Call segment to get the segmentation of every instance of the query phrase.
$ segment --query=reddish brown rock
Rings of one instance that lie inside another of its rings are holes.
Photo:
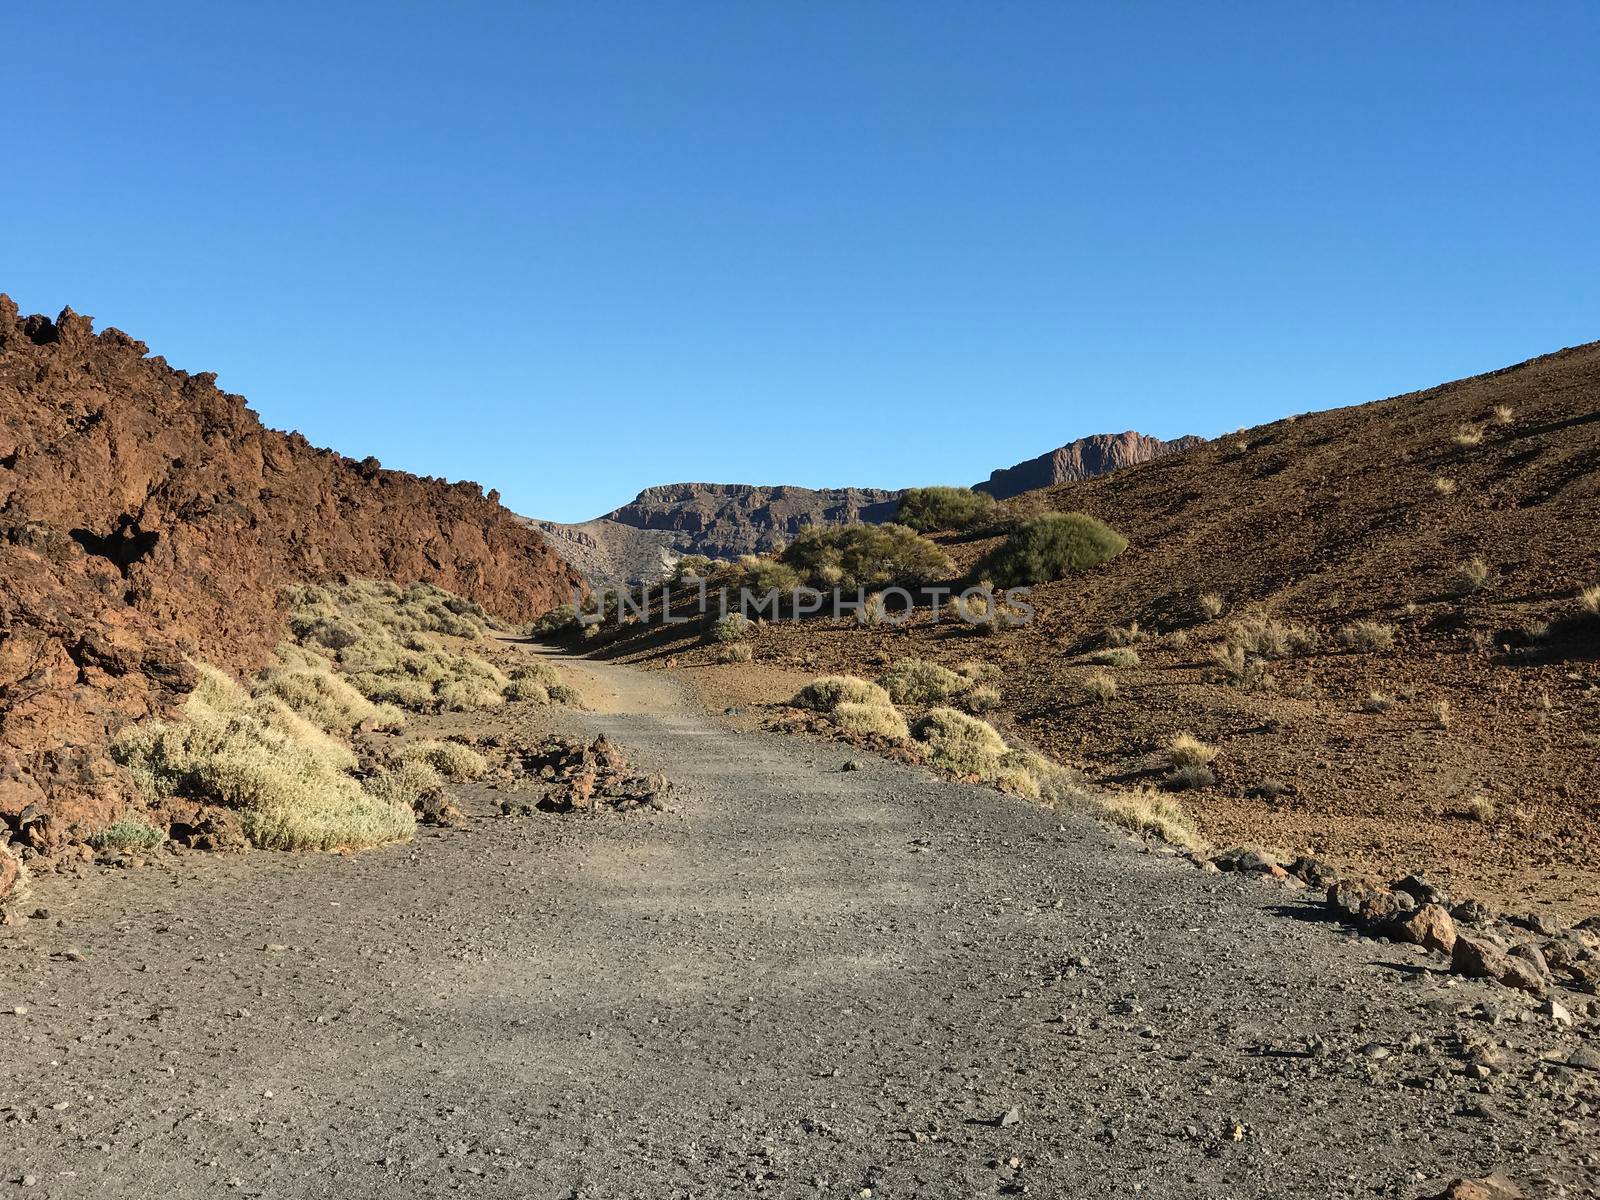
[[[14,303],[0,296],[0,631],[0,817],[14,826],[26,806],[36,806],[67,836],[92,832],[130,805],[132,786],[104,754],[108,739],[126,722],[173,711],[194,684],[191,658],[242,671],[260,667],[284,632],[284,585],[347,573],[406,582],[426,580],[471,598],[503,617],[523,620],[568,599],[577,578],[540,538],[471,483],[418,478],[315,447],[301,436],[266,429],[241,398],[216,389],[214,375],[179,372],[119,330],[94,334],[90,321],[66,309],[57,320],[20,316]]]
[[[1436,904],[1426,904],[1414,911],[1404,914],[1391,922],[1388,931],[1395,940],[1421,945],[1446,955],[1452,954],[1457,938],[1454,921],[1443,906]]]
[[[1504,1176],[1498,1175],[1477,1179],[1459,1178],[1453,1181],[1441,1192],[1426,1200],[1520,1200],[1523,1194],[1517,1186]]]

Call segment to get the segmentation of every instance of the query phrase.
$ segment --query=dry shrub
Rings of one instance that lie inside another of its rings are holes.
[[[1498,815],[1497,807],[1491,799],[1482,795],[1474,795],[1465,802],[1462,815],[1468,819],[1486,824],[1494,823]]]
[[[1435,726],[1441,730],[1450,728],[1453,721],[1453,710],[1449,698],[1440,698],[1435,703],[1432,710]]]
[[[806,685],[790,702],[791,706],[829,713],[842,702],[893,707],[891,697],[885,689],[870,681],[853,676],[824,676]]]
[[[845,701],[834,706],[829,715],[830,720],[844,732],[859,736],[877,736],[896,741],[910,740],[910,730],[904,717],[891,705]]]
[[[1469,595],[1480,591],[1487,586],[1491,579],[1492,573],[1491,569],[1481,557],[1474,556],[1458,566],[1452,577],[1452,590],[1458,595]]]
[[[1384,714],[1390,711],[1394,704],[1393,698],[1373,690],[1361,703],[1360,707],[1363,712],[1374,714]]]
[[[281,665],[266,668],[255,686],[256,695],[275,697],[327,733],[347,738],[359,727],[394,729],[404,724],[404,714],[395,705],[374,703],[344,679],[335,675],[328,659],[294,646],[280,646],[277,652]]]
[[[163,844],[168,838],[164,830],[147,822],[130,817],[123,817],[88,838],[88,844],[97,850],[106,851],[152,850]]]
[[[1168,791],[1182,791],[1208,788],[1215,785],[1217,779],[1209,766],[1196,764],[1191,764],[1173,768],[1162,778],[1162,786]]]
[[[1433,478],[1432,485],[1436,493],[1445,496],[1454,495],[1457,489],[1457,484],[1454,479],[1442,476]]]
[[[1502,405],[1494,408],[1494,419],[1497,424],[1504,425],[1508,425],[1512,423],[1515,415],[1512,406]]]
[[[352,750],[273,696],[251,697],[239,684],[215,668],[200,666],[200,682],[186,703],[181,721],[147,722],[126,729],[113,744],[113,754],[127,767],[141,793],[151,800],[181,797],[237,808],[246,837],[259,846],[284,849],[353,849],[409,838],[416,827],[412,811],[367,794],[353,775],[357,760]]]
[[[1099,665],[1116,668],[1132,668],[1140,665],[1141,659],[1138,652],[1130,647],[1117,647],[1093,652],[1088,656],[1090,661]]]
[[[1199,594],[1196,601],[1198,610],[1204,619],[1213,620],[1220,616],[1225,610],[1225,602],[1222,596],[1216,593],[1207,592]]]
[[[994,664],[977,660],[966,660],[957,664],[956,671],[974,684],[996,686],[1004,679],[1004,673],[1000,667]],[[1600,589],[1596,589],[1597,595],[1600,595]]]
[[[748,663],[753,661],[754,655],[753,647],[747,642],[740,641],[716,646],[712,654],[713,661],[720,664],[741,663]]]
[[[1320,645],[1320,634],[1310,627],[1269,617],[1259,613],[1252,613],[1235,620],[1230,626],[1225,642],[1228,647],[1241,649],[1245,654],[1271,660],[1315,653]]]
[[[1180,732],[1169,739],[1165,748],[1165,756],[1169,766],[1176,768],[1207,765],[1215,759],[1218,753],[1216,748],[1202,742],[1187,732]]]
[[[893,703],[920,705],[941,703],[965,691],[971,684],[968,678],[935,663],[914,658],[896,660],[881,680]]]
[[[426,740],[405,745],[399,753],[399,762],[425,762],[447,780],[470,781],[481,777],[488,769],[489,763],[481,754],[461,743],[436,740]]]
[[[960,696],[960,703],[967,711],[975,714],[990,711],[999,706],[1001,702],[1001,693],[997,688],[986,685],[977,685],[971,687]]]
[[[733,643],[754,636],[756,629],[756,624],[741,612],[730,612],[720,618],[711,625],[706,635],[707,641],[714,643]]]
[[[1101,703],[1108,703],[1117,697],[1118,685],[1114,677],[1102,670],[1090,672],[1079,681],[1078,687],[1087,699]]]
[[[1395,630],[1392,626],[1369,620],[1359,620],[1342,626],[1337,633],[1338,641],[1348,649],[1360,652],[1374,652],[1392,649],[1395,637]]]
[[[1253,691],[1267,690],[1276,686],[1276,681],[1270,673],[1264,659],[1247,653],[1242,646],[1223,643],[1211,647],[1208,654],[1225,679],[1246,690]]]
[[[1102,801],[1103,812],[1115,823],[1136,833],[1155,836],[1172,845],[1196,851],[1204,849],[1204,843],[1190,817],[1177,802],[1160,795],[1144,791],[1134,791],[1107,798]]]
[[[1578,599],[1580,607],[1587,614],[1593,616],[1600,616],[1600,585],[1584,588],[1579,594]]]
[[[444,783],[442,776],[431,764],[421,759],[411,759],[394,764],[364,781],[364,788],[368,795],[384,803],[414,811],[428,801],[443,795]]]
[[[924,745],[928,761],[935,766],[957,774],[974,776],[984,780],[992,780],[1003,764],[1008,748],[1000,734],[988,723],[949,707],[936,707],[916,723],[914,734]]]
[[[1464,424],[1459,426],[1452,440],[1459,446],[1466,447],[1476,447],[1484,441],[1485,431],[1482,426]]]
[[[1148,636],[1141,628],[1137,621],[1133,621],[1124,627],[1111,626],[1101,635],[1107,646],[1112,648],[1129,647],[1146,641]]]
[[[546,705],[552,702],[552,698],[547,687],[533,679],[512,679],[502,693],[505,700]]]

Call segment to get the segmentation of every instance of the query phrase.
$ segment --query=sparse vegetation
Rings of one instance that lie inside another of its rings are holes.
[[[1213,662],[1227,680],[1248,691],[1258,691],[1269,690],[1277,685],[1262,657],[1247,652],[1243,646],[1227,642],[1210,647],[1210,655]]]
[[[1359,620],[1345,625],[1338,630],[1337,637],[1341,644],[1351,650],[1361,652],[1389,651],[1394,646],[1395,630],[1392,626],[1369,620]]]
[[[780,561],[790,566],[818,588],[880,589],[892,586],[915,586],[951,577],[954,567],[939,546],[906,526],[890,523],[881,525],[854,525],[806,528],[780,555]]]
[[[1371,714],[1385,714],[1393,708],[1394,702],[1393,698],[1376,691],[1372,691],[1362,700],[1360,707],[1362,711]]]
[[[707,631],[707,641],[714,643],[732,643],[754,636],[756,629],[756,624],[741,612],[730,612],[716,620]]]
[[[989,494],[959,487],[935,486],[909,489],[902,497],[897,515],[899,523],[921,533],[937,530],[964,530],[990,517],[998,505]]]
[[[1133,668],[1140,665],[1141,659],[1138,651],[1128,647],[1123,646],[1095,651],[1088,656],[1090,661],[1099,665],[1121,669]]]
[[[720,664],[745,663],[753,661],[754,657],[753,647],[746,641],[718,645],[712,653],[713,661]]]
[[[1138,834],[1155,836],[1172,845],[1192,850],[1202,849],[1204,844],[1191,818],[1177,802],[1155,793],[1136,791],[1110,797],[1102,802],[1103,811],[1113,822]]]
[[[356,691],[371,701],[419,711],[468,711],[500,704],[510,680],[488,662],[471,653],[449,649],[430,633],[480,640],[490,623],[480,607],[428,584],[415,584],[406,588],[380,581],[346,579],[343,583],[290,589],[292,630],[308,648],[330,655]],[[329,630],[336,630],[338,635],[329,641]]]
[[[1435,492],[1443,496],[1449,496],[1455,494],[1457,487],[1456,481],[1452,478],[1439,476],[1433,478],[1432,485]]]
[[[1222,596],[1216,593],[1207,592],[1199,594],[1197,598],[1197,607],[1204,620],[1215,620],[1225,611],[1225,602]]]
[[[1108,647],[1114,648],[1132,646],[1148,640],[1148,636],[1141,628],[1137,621],[1132,621],[1126,626],[1113,626],[1106,629],[1102,636]]]
[[[488,760],[470,747],[454,741],[424,740],[404,746],[398,756],[400,762],[425,762],[446,780],[468,781],[480,778],[488,769]]]
[[[153,800],[181,797],[219,804],[239,810],[245,835],[258,846],[286,849],[355,849],[410,837],[416,823],[411,809],[366,792],[354,776],[356,757],[349,747],[300,715],[274,696],[251,697],[238,683],[214,668],[200,666],[200,682],[187,701],[181,721],[147,722],[127,728],[113,743],[113,754],[127,767],[141,793]]]
[[[965,660],[957,664],[956,671],[974,684],[997,686],[1004,678],[1004,674],[1000,667],[994,664],[978,660]]]
[[[1482,426],[1468,424],[1464,424],[1458,427],[1453,439],[1458,446],[1467,447],[1476,447],[1484,441],[1485,431]]]
[[[1600,616],[1600,584],[1582,589],[1578,597],[1579,605],[1582,611],[1591,616]]]
[[[1272,660],[1315,653],[1320,645],[1320,636],[1316,630],[1309,627],[1268,617],[1255,612],[1232,622],[1224,644],[1231,650],[1235,649],[1262,659]]]
[[[1515,415],[1514,410],[1511,406],[1501,405],[1494,408],[1494,419],[1497,424],[1504,425],[1508,425],[1512,423]]]
[[[1174,768],[1197,766],[1206,766],[1214,760],[1218,753],[1217,749],[1201,741],[1188,732],[1180,732],[1168,740],[1165,749],[1165,755],[1168,765]]]
[[[910,731],[905,718],[893,706],[882,704],[844,701],[836,705],[829,714],[830,720],[844,732],[864,737],[877,736],[896,741],[909,740]]]
[[[1432,711],[1435,726],[1442,730],[1449,729],[1453,721],[1453,711],[1451,703],[1448,698],[1439,698],[1434,705]]]
[[[1469,595],[1480,591],[1486,587],[1491,580],[1492,572],[1487,563],[1480,557],[1475,556],[1459,565],[1452,577],[1452,590],[1458,595]]]
[[[914,729],[915,736],[924,746],[926,757],[932,765],[959,775],[975,776],[981,780],[992,781],[1002,766],[1009,749],[1000,734],[986,722],[949,707],[936,707],[918,721]]]
[[[971,686],[971,681],[966,677],[935,663],[915,658],[897,660],[882,678],[882,683],[894,703],[920,705],[941,703],[961,694]]]
[[[1214,786],[1217,780],[1210,767],[1198,764],[1190,764],[1173,768],[1162,778],[1162,786],[1169,791],[1197,790]]]
[[[1497,807],[1491,799],[1480,794],[1468,798],[1463,807],[1463,815],[1468,819],[1485,824],[1490,824],[1494,823],[1498,815]]]
[[[998,707],[1001,702],[1001,693],[997,688],[987,685],[974,685],[961,694],[960,703],[967,711],[975,714],[990,711]]]
[[[529,625],[527,632],[528,636],[537,640],[554,640],[577,631],[579,623],[577,609],[571,604],[564,604],[542,615]]]
[[[1117,697],[1118,685],[1114,677],[1102,670],[1087,673],[1079,682],[1079,688],[1087,700],[1106,704]]]
[[[853,676],[824,676],[810,682],[789,702],[793,706],[823,712],[830,712],[841,703],[867,704],[892,707],[891,697],[885,689],[870,681]]]
[[[88,838],[89,845],[99,851],[115,851],[152,850],[164,843],[167,838],[165,830],[135,818],[126,817],[116,821]]]
[[[998,586],[1009,587],[1046,583],[1104,562],[1125,550],[1128,544],[1124,537],[1097,519],[1082,513],[1051,513],[1027,520],[1015,527],[1004,544],[986,556],[978,565],[978,573],[992,579]]]

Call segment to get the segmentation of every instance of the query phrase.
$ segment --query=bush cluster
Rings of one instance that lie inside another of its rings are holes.
[[[898,522],[919,533],[937,530],[965,530],[993,516],[997,506],[995,499],[986,493],[959,487],[935,486],[909,489],[901,498],[897,514]]]
[[[1024,521],[1014,528],[1005,542],[983,558],[978,565],[976,573],[1002,587],[1026,586],[1054,581],[1074,572],[1105,562],[1127,548],[1127,539],[1097,519],[1082,513],[1050,513]]]

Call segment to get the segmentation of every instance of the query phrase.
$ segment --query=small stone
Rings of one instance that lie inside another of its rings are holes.
[[[1013,1106],[1007,1110],[996,1119],[996,1124],[1000,1127],[1007,1127],[1020,1124],[1022,1120],[1021,1108]]]
[[[1546,1001],[1539,1010],[1540,1014],[1548,1018],[1558,1025],[1572,1026],[1573,1018],[1571,1012],[1558,1002],[1552,999]]]
[[[856,760],[852,759],[848,759],[841,765],[840,770],[843,772],[854,772],[861,770],[861,764]]]

